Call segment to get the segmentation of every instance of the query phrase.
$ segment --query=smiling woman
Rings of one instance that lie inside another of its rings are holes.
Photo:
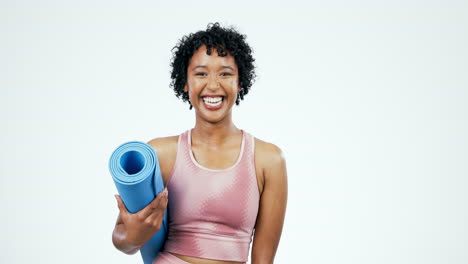
[[[285,161],[280,149],[274,145],[263,141],[236,127],[232,120],[232,109],[234,104],[239,104],[251,87],[255,75],[251,48],[245,41],[245,37],[232,28],[224,28],[216,23],[209,24],[207,30],[184,36],[175,48],[172,64],[172,86],[177,96],[190,104],[190,109],[195,109],[196,122],[195,127],[175,136],[152,139],[149,143],[157,152],[162,175],[166,188],[145,208],[134,214],[128,213],[117,195],[120,213],[113,234],[113,241],[116,248],[128,254],[134,254],[160,227],[164,211],[168,205],[169,217],[168,236],[163,249],[152,264],[183,263],[208,264],[247,263],[252,236],[252,264],[272,263],[280,240],[286,207],[287,193],[287,177]]]

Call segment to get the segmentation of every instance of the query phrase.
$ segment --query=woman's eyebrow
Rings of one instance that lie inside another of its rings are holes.
[[[231,66],[227,66],[223,65],[222,68],[226,68],[231,70],[234,71],[234,70]]]
[[[192,70],[195,70],[199,68],[205,68],[206,70],[207,66],[205,65],[198,65],[194,67],[193,66]],[[234,71],[234,68],[230,66],[224,65],[219,68],[222,68],[229,69],[233,71]]]
[[[196,70],[198,68],[207,68],[207,66],[205,65],[200,65],[193,67],[192,70]]]

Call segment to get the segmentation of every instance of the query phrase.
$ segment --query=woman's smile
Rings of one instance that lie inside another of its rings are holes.
[[[223,96],[202,96],[202,98],[205,108],[207,108],[209,110],[216,110],[220,109],[223,105]]]

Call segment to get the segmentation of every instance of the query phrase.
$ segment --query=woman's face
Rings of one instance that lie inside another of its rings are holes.
[[[187,71],[187,81],[183,91],[188,92],[190,101],[196,112],[197,116],[211,123],[217,123],[223,120],[226,116],[230,116],[232,107],[236,100],[237,94],[240,89],[238,82],[239,78],[238,73],[238,68],[232,55],[222,57],[218,55],[216,48],[212,48],[211,56],[206,54],[206,46],[201,46],[194,54],[191,59]]]

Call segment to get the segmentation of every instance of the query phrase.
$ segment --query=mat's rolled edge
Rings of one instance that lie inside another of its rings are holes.
[[[131,141],[120,145],[120,146],[115,149],[110,158],[109,163],[109,169],[115,181],[126,185],[137,184],[143,181],[153,173],[154,173],[156,167],[159,167],[156,151],[152,147],[145,143],[137,141]],[[122,168],[122,161],[124,157],[128,158],[128,154],[135,152],[129,159],[129,161],[124,164],[126,168]],[[135,171],[135,167],[139,168]],[[132,168],[130,172],[128,168]]]

